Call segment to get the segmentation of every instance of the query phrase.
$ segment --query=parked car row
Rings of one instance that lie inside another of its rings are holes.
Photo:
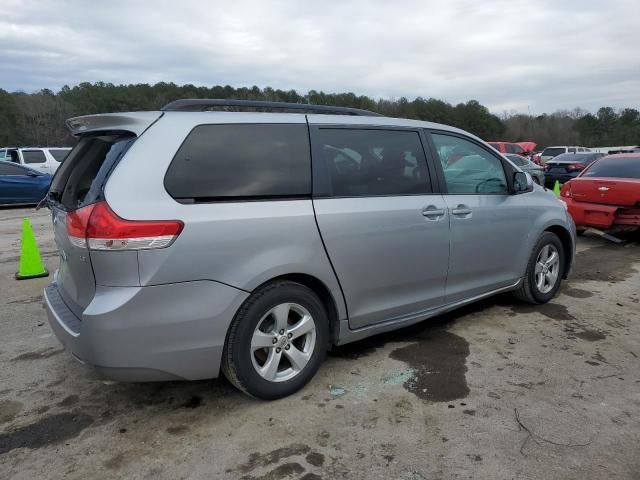
[[[64,160],[72,148],[64,147],[18,147],[14,148],[6,147],[0,149],[0,161],[6,161],[26,166],[42,173],[53,175],[59,166]]]

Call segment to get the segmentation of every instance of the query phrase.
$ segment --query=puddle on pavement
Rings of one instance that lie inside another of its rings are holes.
[[[540,305],[534,305],[515,303],[509,306],[514,313],[539,313],[551,319],[560,321],[575,320],[575,317],[570,314],[566,306],[564,305],[553,303],[548,303]]]
[[[390,357],[403,362],[413,369],[413,375],[404,382],[403,386],[410,392],[422,399],[437,402],[446,402],[467,397],[469,390],[466,380],[466,359],[469,354],[469,344],[465,339],[440,326],[425,330],[419,335],[416,342],[396,349],[390,353]]]
[[[583,299],[591,297],[594,295],[592,292],[585,290],[577,288],[568,287],[561,290],[561,293],[574,298]]]
[[[65,350],[63,349],[53,349],[53,347],[50,347],[43,350],[35,352],[28,352],[17,356],[11,359],[11,361],[24,361],[44,359],[48,358],[61,353]]]
[[[19,402],[7,400],[8,401],[0,401],[0,424],[11,422],[23,409],[23,404]]]
[[[603,332],[587,329],[582,330],[584,331],[573,333],[576,337],[592,342],[603,340],[607,337]]]
[[[0,434],[0,455],[17,448],[23,448],[36,449],[45,446],[61,442],[75,437],[88,427],[93,423],[93,418],[88,415],[81,413],[73,413],[68,412],[49,416],[29,425],[22,427],[10,432]]]

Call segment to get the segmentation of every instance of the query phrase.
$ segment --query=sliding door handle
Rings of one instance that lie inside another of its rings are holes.
[[[460,204],[455,208],[451,210],[452,215],[461,217],[465,217],[470,216],[472,212],[470,208],[468,206]]]
[[[444,216],[446,212],[446,210],[441,208],[438,208],[434,205],[429,205],[422,210],[422,215],[427,218],[432,220],[436,220]]]

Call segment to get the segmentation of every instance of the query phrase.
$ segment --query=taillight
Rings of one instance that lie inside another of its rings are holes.
[[[82,208],[70,213],[67,217],[67,232],[72,244],[79,247],[88,247],[95,250],[134,250],[163,248],[168,246],[175,240],[185,225],[180,221],[140,221],[126,220],[121,218],[113,212],[106,202],[100,202]]]
[[[561,189],[561,197],[572,197],[572,195],[571,182],[568,182],[564,184]]]
[[[567,166],[567,169],[573,171],[580,171],[584,169],[585,167],[585,165],[581,163],[572,163]]]

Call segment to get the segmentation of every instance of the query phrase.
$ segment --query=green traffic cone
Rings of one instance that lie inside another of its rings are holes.
[[[19,270],[14,277],[18,280],[43,277],[49,276],[49,274],[42,262],[34,234],[28,218],[23,218],[23,229]]]
[[[560,197],[560,184],[558,180],[556,180],[554,186],[553,190],[554,194],[558,197]]]

